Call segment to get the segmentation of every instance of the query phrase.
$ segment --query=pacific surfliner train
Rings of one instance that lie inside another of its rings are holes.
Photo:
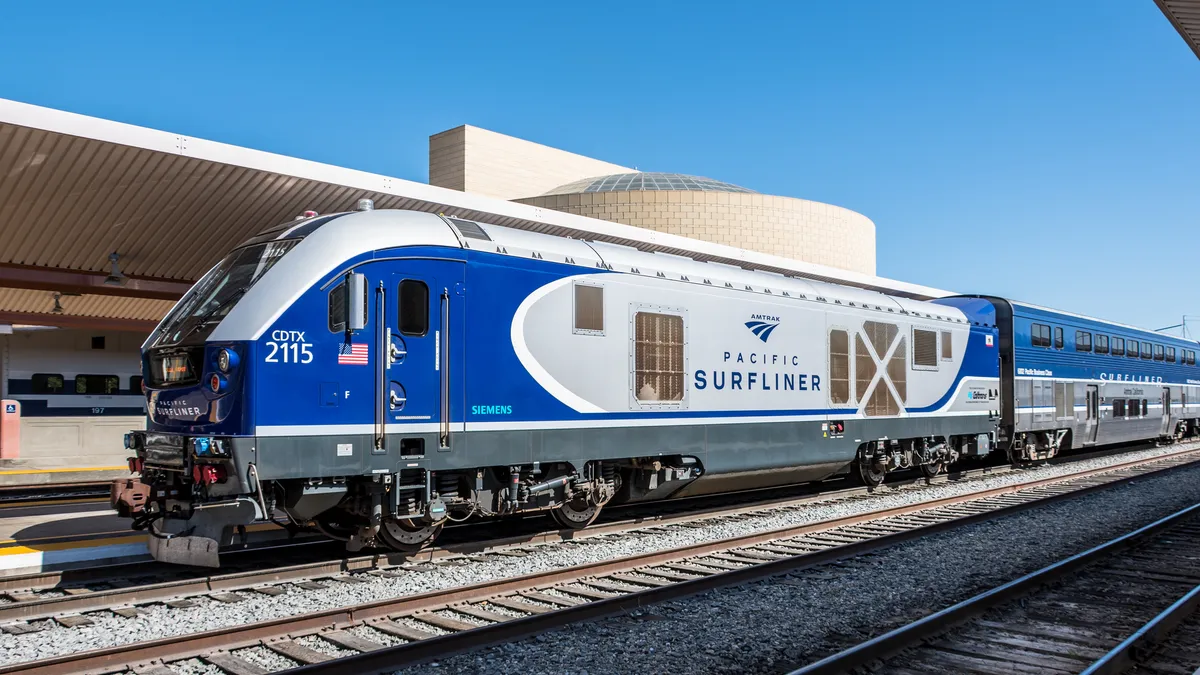
[[[218,546],[232,542],[241,527],[283,512],[295,527],[315,528],[355,549],[370,546],[410,551],[432,542],[447,521],[547,511],[564,527],[585,527],[609,504],[813,481],[845,473],[877,485],[891,469],[916,468],[931,476],[961,458],[1003,452],[1017,462],[1049,458],[1062,450],[1144,439],[1170,440],[1196,432],[1200,419],[1200,373],[1193,341],[987,296],[953,296],[929,302],[615,245],[516,230],[422,212],[371,210],[366,203],[360,211],[307,218],[269,229],[239,246],[190,289],[142,346],[143,372],[148,399],[148,429],[127,435],[134,477],[114,484],[113,503],[139,529],[151,529],[151,551],[159,560],[216,566]]]

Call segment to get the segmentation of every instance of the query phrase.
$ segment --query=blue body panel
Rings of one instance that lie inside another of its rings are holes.
[[[1197,350],[1197,342],[1069,314],[1020,304],[1013,302],[1013,335],[1016,377],[1042,377],[1060,379],[1140,382],[1168,384],[1200,384],[1200,367],[1181,364],[1183,350]],[[1112,337],[1176,348],[1175,363],[1094,353],[1095,335],[1106,335]],[[1031,327],[1035,322],[1063,329],[1064,343],[1062,348],[1053,347],[1053,331],[1050,347],[1032,347]],[[1081,352],[1076,349],[1076,330],[1093,333],[1093,352]]]

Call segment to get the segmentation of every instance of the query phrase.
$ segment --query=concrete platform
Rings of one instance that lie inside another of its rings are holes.
[[[131,531],[128,519],[119,518],[109,506],[106,498],[82,503],[25,504],[0,508],[0,577],[43,571],[66,569],[106,563],[151,560],[147,547],[148,534]],[[264,523],[247,527],[251,543],[287,537],[286,531],[272,524]]]

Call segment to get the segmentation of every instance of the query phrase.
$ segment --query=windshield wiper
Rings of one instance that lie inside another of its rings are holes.
[[[201,316],[193,324],[192,328],[188,331],[188,335],[194,332],[201,327],[208,324],[220,310],[229,306],[234,303],[249,290],[250,286],[248,285],[240,288],[232,294],[226,301],[221,303]]]

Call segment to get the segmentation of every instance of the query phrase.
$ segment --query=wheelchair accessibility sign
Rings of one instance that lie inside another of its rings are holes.
[[[15,414],[17,411],[17,407],[15,403],[5,403],[5,414]]]

